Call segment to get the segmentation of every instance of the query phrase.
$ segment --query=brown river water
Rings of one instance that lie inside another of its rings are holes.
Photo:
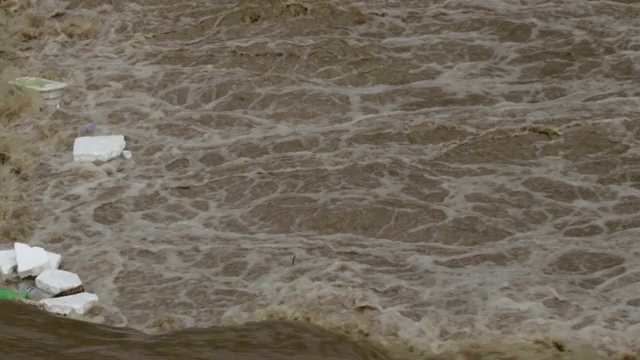
[[[24,118],[22,132],[57,139],[57,147],[44,151],[23,198],[37,213],[37,225],[26,242],[63,254],[63,268],[80,274],[86,289],[100,296],[101,306],[80,321],[51,316],[24,305],[0,303],[0,356],[3,360],[68,359],[301,359],[383,360],[388,359],[607,359],[640,356],[640,63],[640,5],[634,1],[451,0],[319,1],[41,0],[29,11],[54,23],[77,21],[96,29],[73,36],[35,37],[21,46],[11,64],[19,69],[56,69],[70,86],[60,109]],[[96,135],[124,134],[134,157],[101,164],[72,163],[72,141],[91,124]]]

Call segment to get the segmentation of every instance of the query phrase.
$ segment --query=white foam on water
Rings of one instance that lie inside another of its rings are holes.
[[[65,269],[77,273],[115,315],[112,322],[155,333],[156,317],[172,314],[170,329],[273,318],[304,319],[389,343],[398,342],[431,351],[453,349],[465,341],[504,337],[524,339],[552,336],[611,352],[638,348],[639,254],[636,244],[640,195],[636,181],[638,143],[634,121],[640,95],[626,69],[640,67],[636,40],[627,31],[640,23],[631,5],[603,2],[566,1],[562,6],[540,2],[503,1],[389,2],[354,3],[364,14],[364,24],[353,23],[344,2],[333,10],[334,30],[315,28],[313,5],[308,16],[242,22],[244,12],[235,2],[195,3],[166,5],[126,3],[66,11],[102,24],[98,38],[85,42],[61,42],[32,57],[43,64],[52,63],[70,72],[76,91],[58,114],[70,129],[82,129],[95,122],[97,134],[123,133],[130,140],[134,159],[103,164],[71,164],[57,155],[46,159],[54,174],[33,189],[46,211],[33,241],[65,256]],[[168,31],[174,23],[205,24],[152,38],[143,36]],[[48,244],[53,233],[65,235],[59,243]]]

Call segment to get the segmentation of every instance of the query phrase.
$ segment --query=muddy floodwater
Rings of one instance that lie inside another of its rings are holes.
[[[640,7],[635,1],[536,0],[306,1],[155,0],[65,1],[43,0],[23,11],[32,14],[27,33],[17,34],[15,57],[2,60],[4,65],[19,69],[50,69],[69,85],[60,108],[25,116],[17,129],[34,143],[45,139],[56,146],[40,153],[21,199],[37,219],[24,242],[63,254],[63,268],[81,275],[85,289],[100,296],[100,305],[79,321],[51,316],[24,305],[0,304],[0,358],[9,360],[116,359],[316,360],[593,359],[633,359],[640,354]],[[133,158],[100,163],[72,162],[73,139],[85,135],[124,135]]]

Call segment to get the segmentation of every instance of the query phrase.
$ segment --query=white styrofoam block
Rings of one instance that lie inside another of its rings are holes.
[[[61,258],[63,257],[59,254],[51,252],[47,252],[48,255],[50,260],[50,269],[56,270],[57,269],[58,269],[61,263]]]
[[[80,137],[76,138],[74,142],[73,157],[74,161],[100,161],[105,162],[120,156],[126,145],[123,135],[114,135],[110,136],[94,136]]]
[[[44,306],[45,310],[56,314],[65,315],[76,314],[83,315],[93,307],[99,300],[98,295],[84,292],[82,293],[55,298],[44,299],[40,301]]]
[[[0,276],[6,276],[12,274],[16,271],[17,265],[15,250],[2,250],[0,253]]]
[[[35,280],[36,286],[42,290],[51,294],[57,294],[81,286],[82,282],[77,274],[63,270],[59,270],[47,269],[37,276]]]
[[[17,263],[16,254],[15,250],[0,250],[0,275],[5,277],[12,274],[16,272],[17,267]],[[60,265],[62,256],[59,254],[51,252],[47,252],[50,262],[50,269],[58,269]]]
[[[17,270],[19,277],[23,278],[31,276],[37,276],[45,270],[50,268],[51,264],[51,261],[46,251],[40,247],[31,247],[28,245],[17,242],[14,244],[17,266]]]

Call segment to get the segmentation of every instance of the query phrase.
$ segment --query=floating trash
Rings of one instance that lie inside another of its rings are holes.
[[[76,138],[74,142],[73,155],[74,161],[88,161],[93,162],[95,161],[106,162],[122,155],[124,148],[125,150],[126,143],[123,135],[112,135],[110,136],[89,136]]]
[[[6,250],[0,250],[0,268],[2,272],[2,279],[6,281],[15,278],[28,278],[19,283],[14,289],[0,289],[0,300],[13,301],[25,300],[32,304],[40,306],[47,311],[61,315],[84,314],[100,301],[97,295],[85,292],[81,279],[77,274],[67,271],[58,269],[62,259],[61,255],[47,251],[40,247],[33,247],[23,243],[15,242],[14,249]],[[35,277],[35,284],[31,284],[34,280],[28,280]]]
[[[9,83],[21,89],[26,89],[38,93],[43,99],[46,104],[52,106],[59,108],[60,101],[67,85],[66,83],[35,77],[20,77]]]

